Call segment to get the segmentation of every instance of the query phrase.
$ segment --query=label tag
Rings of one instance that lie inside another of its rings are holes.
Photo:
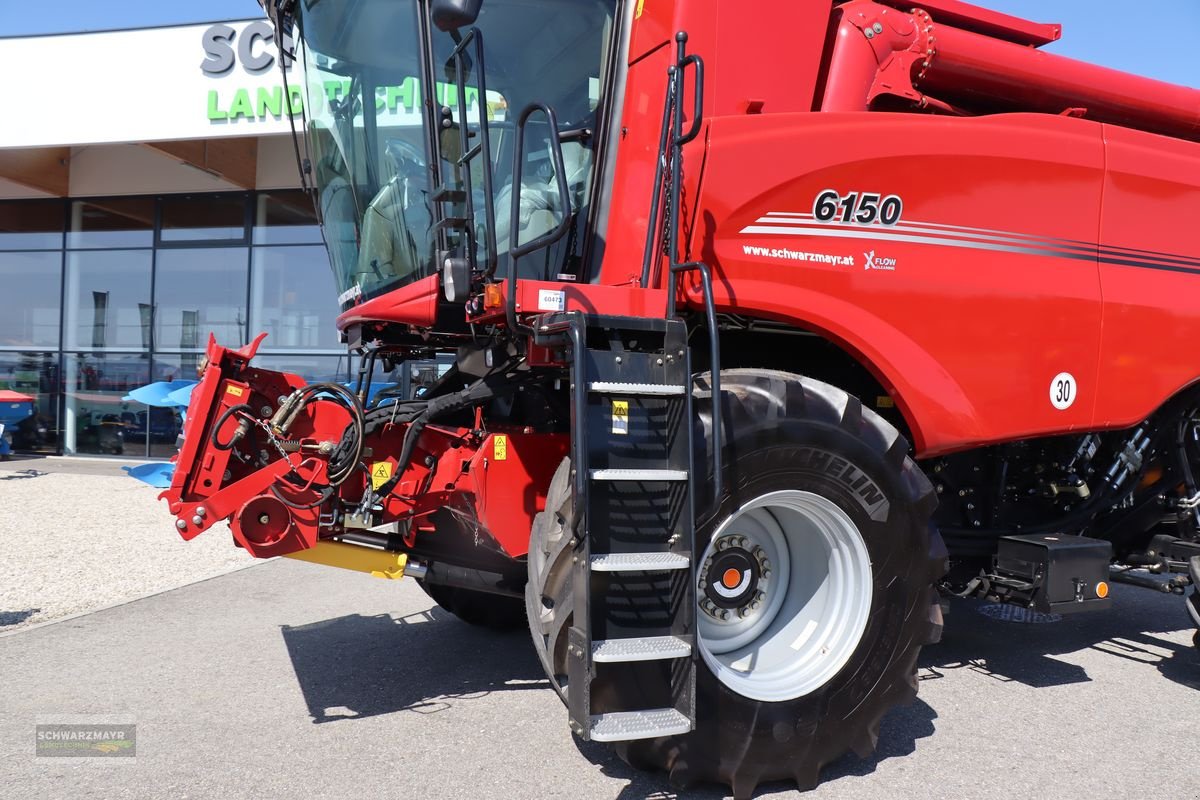
[[[377,490],[391,478],[393,473],[393,463],[384,461],[372,464],[371,471],[371,484],[373,489]]]
[[[495,435],[493,439],[493,457],[495,461],[503,461],[507,459],[507,450],[508,446],[507,435]]]
[[[243,388],[233,385],[229,385],[226,390],[226,394],[231,396],[238,397],[242,397],[244,393]]]
[[[628,401],[620,400],[612,400],[612,434],[627,435],[629,431],[629,405]]]
[[[552,290],[543,289],[538,292],[538,305],[537,307],[539,311],[565,311],[565,292]]]

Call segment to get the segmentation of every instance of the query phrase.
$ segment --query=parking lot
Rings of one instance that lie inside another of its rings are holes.
[[[63,620],[0,625],[0,795],[7,797],[230,797],[629,798],[723,797],[716,786],[677,791],[661,777],[632,771],[601,745],[575,743],[567,730],[565,711],[546,683],[525,634],[498,634],[469,627],[435,607],[412,581],[393,582],[287,560],[221,566],[224,574],[193,582],[172,553],[179,544],[165,514],[138,542],[162,541],[162,550],[108,554],[114,564],[167,559],[179,587]],[[1200,661],[1180,599],[1117,586],[1115,611],[1038,625],[989,620],[967,601],[953,605],[945,641],[922,654],[920,700],[886,717],[876,758],[864,761],[850,755],[827,768],[813,798],[1127,796],[1200,797],[1200,774],[1188,765],[1200,741]],[[33,728],[40,717],[59,714],[121,716],[137,723],[137,758],[74,760],[34,758]],[[69,506],[81,518],[100,517],[113,498],[92,493]],[[33,479],[0,480],[0,523],[13,526],[20,511],[4,505],[12,484]],[[796,796],[791,786],[763,785],[761,796]],[[28,465],[11,462],[0,478]]]

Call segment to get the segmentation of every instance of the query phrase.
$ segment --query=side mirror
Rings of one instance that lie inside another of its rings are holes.
[[[442,275],[442,286],[446,300],[453,303],[464,302],[470,297],[471,269],[470,263],[467,259],[450,256],[446,256],[443,262]]]
[[[431,17],[435,26],[445,32],[456,30],[473,24],[478,17],[483,0],[434,0],[431,4]]]

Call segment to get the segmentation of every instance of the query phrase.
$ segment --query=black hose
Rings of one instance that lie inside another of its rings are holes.
[[[488,401],[497,397],[502,390],[513,391],[521,384],[507,382],[497,387],[495,383],[509,380],[506,375],[494,373],[479,380],[459,392],[434,398],[428,402],[423,410],[413,418],[405,433],[401,450],[393,476],[376,491],[378,497],[386,497],[392,492],[410,463],[421,433],[426,425],[437,417]]]
[[[333,496],[334,486],[326,486],[322,488],[320,496],[317,501],[307,504],[302,504],[291,501],[284,497],[279,491],[277,485],[273,485],[269,487],[272,494],[281,502],[285,505],[291,508],[301,510],[310,510],[323,504]]]
[[[228,443],[219,442],[218,432],[229,418],[235,413],[243,411],[253,416],[253,410],[248,404],[238,404],[227,409],[219,416],[212,430],[211,437],[212,446],[216,449],[222,451],[229,451],[244,435],[240,427],[231,437]]]

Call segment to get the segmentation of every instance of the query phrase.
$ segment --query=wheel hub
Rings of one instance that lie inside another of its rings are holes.
[[[744,619],[761,610],[765,596],[764,590],[770,583],[770,562],[763,548],[752,544],[746,536],[735,533],[722,536],[715,540],[712,552],[701,567],[698,587],[703,593],[700,603],[701,611],[716,622],[726,622],[735,619]]]
[[[721,682],[744,696],[763,701],[779,701],[804,696],[828,682],[848,661],[865,631],[872,593],[871,559],[861,534],[849,516],[830,499],[808,492],[790,490],[767,493],[749,502],[724,521],[705,550],[697,573],[698,599],[697,639],[702,657]]]

